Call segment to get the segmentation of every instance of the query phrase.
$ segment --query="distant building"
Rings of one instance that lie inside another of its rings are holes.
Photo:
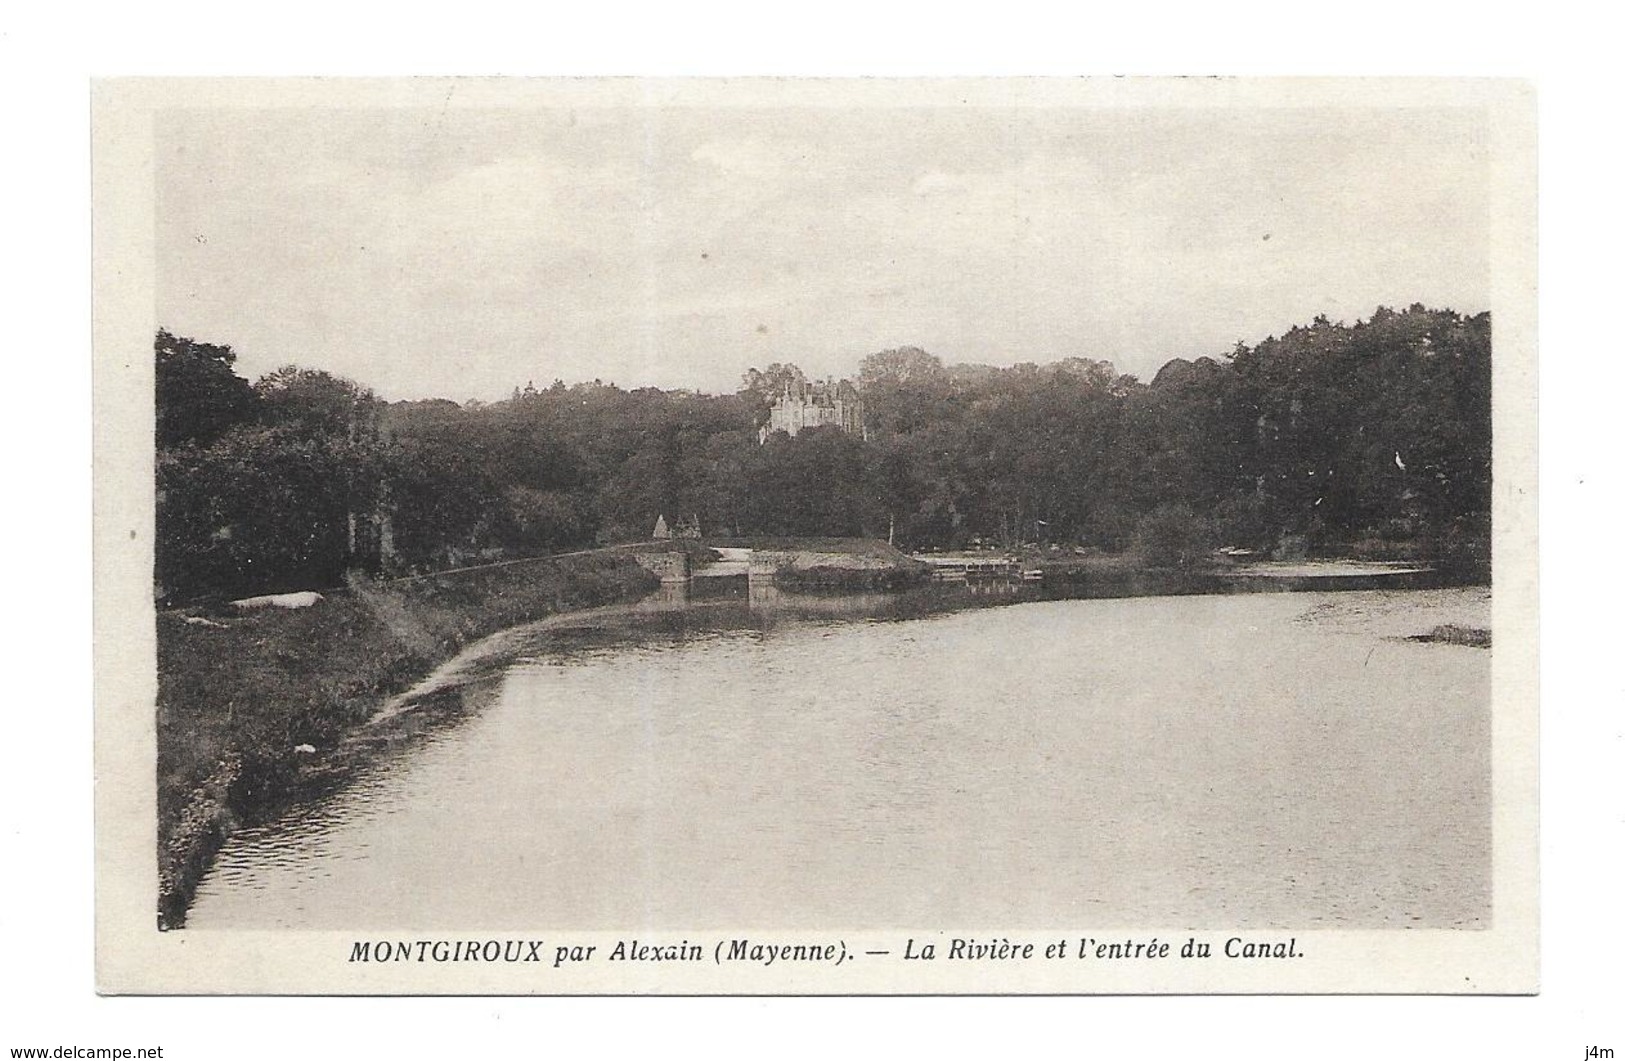
[[[759,430],[759,442],[764,443],[773,432],[784,431],[792,437],[805,428],[832,426],[867,440],[863,406],[857,387],[847,380],[814,382],[794,380],[786,383],[769,410],[769,421]]]

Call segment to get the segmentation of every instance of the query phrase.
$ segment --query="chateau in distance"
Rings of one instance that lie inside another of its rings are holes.
[[[795,380],[787,382],[770,408],[768,422],[759,429],[759,442],[764,443],[773,432],[783,431],[794,437],[801,429],[823,426],[834,426],[845,432],[867,439],[862,400],[855,385],[844,379],[837,382],[832,379],[824,381]]]

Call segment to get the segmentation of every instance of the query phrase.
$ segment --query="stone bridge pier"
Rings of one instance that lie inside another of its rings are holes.
[[[782,570],[791,566],[794,558],[791,553],[784,551],[776,551],[754,550],[750,556],[748,573],[751,580],[772,579]]]

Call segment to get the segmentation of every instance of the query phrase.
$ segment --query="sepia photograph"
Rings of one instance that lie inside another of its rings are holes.
[[[201,80],[101,81],[96,87],[97,806],[98,984],[107,993],[700,993],[1532,992],[1536,987],[1534,109],[1525,85],[1473,80]]]

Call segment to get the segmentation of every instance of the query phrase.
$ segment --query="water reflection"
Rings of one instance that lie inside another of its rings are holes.
[[[663,581],[654,593],[639,603],[639,609],[646,611],[659,611],[685,608],[689,604],[691,595],[691,581]]]
[[[556,635],[561,629],[606,629],[627,625],[623,620],[634,619],[634,626],[658,616],[681,616],[681,622],[660,627],[667,630],[742,625],[768,629],[780,623],[802,620],[903,619],[979,605],[1043,599],[1043,591],[1026,583],[993,580],[927,585],[904,591],[825,591],[789,588],[771,576],[715,575],[661,584],[656,591],[632,605],[600,609],[537,624],[537,629]]]
[[[754,610],[769,611],[781,606],[782,594],[774,580],[759,578],[748,581],[748,598],[750,607]]]

